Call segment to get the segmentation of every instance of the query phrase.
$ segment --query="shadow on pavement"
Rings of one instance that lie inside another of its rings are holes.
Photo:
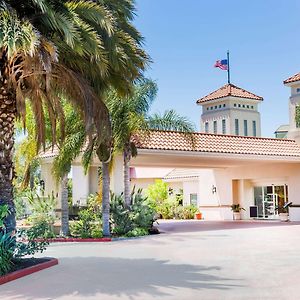
[[[170,295],[165,289],[161,290],[160,288],[164,288],[175,289],[184,288],[196,290],[209,289],[226,290],[240,286],[233,284],[234,280],[209,274],[212,271],[220,270],[218,266],[208,267],[185,264],[171,264],[166,260],[144,259],[107,258],[97,257],[79,257],[69,258],[65,257],[60,259],[60,264],[56,267],[37,273],[1,287],[0,299],[21,299],[25,300],[44,299],[55,299],[60,297],[73,295],[82,298],[99,294],[106,296],[110,295],[119,296],[125,295],[132,298],[147,294],[157,298]]]

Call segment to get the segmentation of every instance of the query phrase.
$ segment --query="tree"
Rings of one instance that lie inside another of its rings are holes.
[[[130,89],[130,83],[144,68],[148,57],[140,47],[142,38],[128,21],[131,16],[130,9],[132,4],[130,0],[111,1],[107,0],[97,1],[30,0],[21,2],[17,0],[0,0],[0,155],[0,183],[1,203],[9,205],[11,213],[6,220],[6,226],[9,231],[14,230],[15,225],[12,182],[14,175],[13,165],[14,127],[16,118],[21,118],[25,124],[26,116],[25,102],[29,101],[34,114],[36,126],[36,138],[38,147],[42,144],[45,149],[45,111],[49,116],[52,133],[52,144],[57,143],[56,127],[60,126],[60,139],[64,138],[64,115],[60,99],[64,98],[74,104],[79,110],[87,132],[93,131],[97,133],[98,143],[110,138],[110,128],[107,110],[100,97],[107,86],[114,86],[124,93]],[[118,3],[120,7],[117,11],[109,11],[115,8]]]
[[[175,110],[166,110],[163,114],[157,113],[154,114],[147,117],[147,122],[150,129],[158,130],[187,132],[187,133],[195,131],[195,127],[193,123],[187,118],[179,115]]]
[[[111,117],[113,135],[115,148],[123,153],[124,167],[124,197],[126,205],[129,206],[131,201],[130,192],[130,184],[129,163],[132,157],[137,155],[137,150],[135,144],[131,141],[132,136],[142,130],[147,130],[151,129],[160,130],[172,130],[190,133],[194,131],[195,129],[194,125],[186,118],[179,115],[174,110],[166,111],[163,115],[159,114],[149,115],[149,112],[151,105],[155,98],[157,91],[156,83],[148,79],[146,79],[136,84],[132,95],[122,99],[114,93],[108,94],[107,103]]]

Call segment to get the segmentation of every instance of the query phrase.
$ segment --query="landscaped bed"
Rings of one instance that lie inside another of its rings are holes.
[[[9,273],[2,276],[0,276],[0,285],[4,284],[6,283],[17,279],[31,274],[42,270],[53,266],[58,264],[58,260],[54,258],[44,257],[46,258],[25,258],[18,260],[18,262],[14,265]]]

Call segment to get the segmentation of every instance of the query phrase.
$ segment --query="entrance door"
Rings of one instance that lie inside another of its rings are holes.
[[[280,212],[276,207],[282,207],[288,200],[288,193],[286,185],[277,186],[271,185],[273,186],[254,187],[254,202],[257,207],[258,211],[258,218],[267,219],[277,219]]]

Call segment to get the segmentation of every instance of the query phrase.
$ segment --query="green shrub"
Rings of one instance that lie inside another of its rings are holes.
[[[154,219],[155,211],[149,204],[147,197],[143,196],[141,189],[136,192],[133,190],[131,196],[131,200],[132,206],[126,207],[124,202],[124,198],[122,194],[118,196],[116,195],[112,195],[111,200],[111,218],[112,230],[114,234],[121,235],[126,235],[130,232],[138,228],[145,230],[142,232],[148,232],[152,228]]]
[[[48,244],[48,241],[37,241],[37,239],[44,237],[45,233],[45,227],[39,226],[34,226],[27,230],[22,230],[18,231],[16,235],[12,235],[11,233],[7,233],[3,222],[5,218],[9,213],[8,209],[6,205],[2,205],[0,208],[0,223],[1,227],[0,230],[0,276],[1,276],[11,271],[15,264],[17,264],[20,258],[27,255],[32,255],[38,252],[43,252]]]
[[[78,215],[79,217],[79,221],[74,221],[74,222],[70,224],[70,232],[71,236],[83,238],[100,237],[102,237],[101,223],[100,220],[96,214],[89,209],[85,209],[80,211]]]
[[[196,206],[190,205],[188,206],[179,206],[177,209],[177,218],[182,219],[194,219],[195,213],[199,212],[198,211],[198,208]]]
[[[127,237],[131,237],[144,236],[149,234],[148,230],[144,228],[141,228],[137,227],[139,228],[134,228],[134,229],[128,232],[127,232],[125,236]]]
[[[44,197],[39,196],[37,193],[29,192],[27,195],[27,200],[30,207],[32,213],[28,219],[32,224],[38,224],[41,222],[46,222],[50,224],[54,224],[56,218],[55,215],[55,211],[57,204],[57,199],[53,196],[55,195]]]
[[[112,232],[118,235],[123,235],[130,231],[134,228],[134,225],[132,215],[130,209],[125,206],[123,195],[118,195],[112,194],[111,196],[110,211],[110,215],[112,227]]]

